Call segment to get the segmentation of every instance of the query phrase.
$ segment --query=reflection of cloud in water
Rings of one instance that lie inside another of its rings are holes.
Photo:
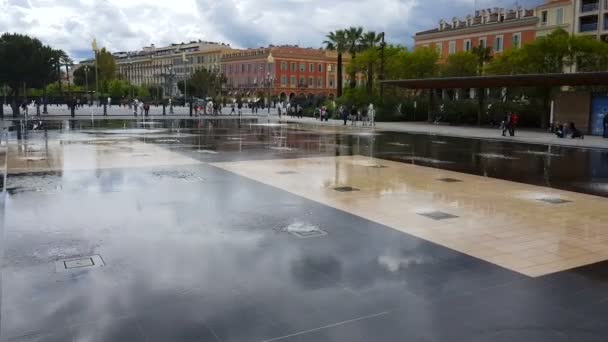
[[[397,257],[389,255],[378,256],[378,264],[382,266],[392,273],[397,272],[402,269],[408,268],[411,265],[416,265],[424,263],[423,257],[418,257],[414,256],[410,257]]]

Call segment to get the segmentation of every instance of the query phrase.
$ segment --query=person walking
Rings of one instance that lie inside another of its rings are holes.
[[[143,109],[144,107],[144,111],[146,118],[149,114],[150,107],[149,103],[145,103]]]
[[[343,120],[345,126],[346,124],[347,126],[348,116],[349,113],[345,106],[341,106],[339,110]]]
[[[235,107],[235,105],[234,101],[231,105],[231,113],[230,113],[231,115],[236,114]]]
[[[506,132],[509,131],[510,124],[511,118],[511,114],[509,113],[507,113],[504,118],[501,124],[502,134],[502,136],[506,136]]]
[[[604,113],[603,124],[603,130],[604,128],[603,134],[603,138],[608,138],[608,112],[606,112]]]

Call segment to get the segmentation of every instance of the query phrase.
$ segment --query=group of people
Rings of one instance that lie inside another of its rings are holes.
[[[584,135],[576,126],[574,122],[570,122],[566,124],[561,123],[556,121],[552,128],[554,134],[559,138],[567,138],[569,135],[573,139],[584,139]],[[604,136],[606,136],[606,122],[605,125],[605,129]]]
[[[339,111],[341,117],[345,125],[347,125],[348,120],[351,119],[351,125],[356,125],[357,121],[361,121],[363,126],[369,125],[371,126],[375,126],[375,117],[376,111],[374,106],[371,102],[366,109],[360,110],[354,105],[351,106],[350,109],[346,106],[340,106]]]

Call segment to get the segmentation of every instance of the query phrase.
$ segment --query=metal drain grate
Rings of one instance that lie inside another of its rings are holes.
[[[277,174],[284,175],[288,175],[297,174],[297,172],[293,171],[281,171],[277,172]]]
[[[436,180],[447,183],[455,183],[462,182],[462,180],[451,178],[441,178]]]
[[[559,204],[572,203],[572,201],[566,200],[559,198],[541,198],[537,200],[540,201],[551,204],[557,205]]]
[[[334,188],[335,191],[342,192],[349,192],[360,191],[359,189],[348,186],[343,186],[345,187],[338,187]]]
[[[434,211],[430,212],[419,213],[417,214],[434,220],[441,220],[458,218],[458,216],[439,211]]]
[[[56,271],[59,272],[75,270],[87,268],[97,268],[105,266],[103,259],[98,255],[82,257],[59,260],[56,263]]]
[[[309,238],[325,236],[327,235],[327,232],[326,232],[322,230],[314,230],[316,231],[302,232],[291,232],[289,233],[299,238]]]

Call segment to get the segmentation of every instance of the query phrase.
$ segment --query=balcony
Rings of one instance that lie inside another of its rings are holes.
[[[598,30],[598,23],[581,23],[580,28],[580,32],[593,32]]]
[[[599,1],[595,0],[597,1],[583,1],[581,5],[581,13],[584,13],[596,11],[599,9]]]

